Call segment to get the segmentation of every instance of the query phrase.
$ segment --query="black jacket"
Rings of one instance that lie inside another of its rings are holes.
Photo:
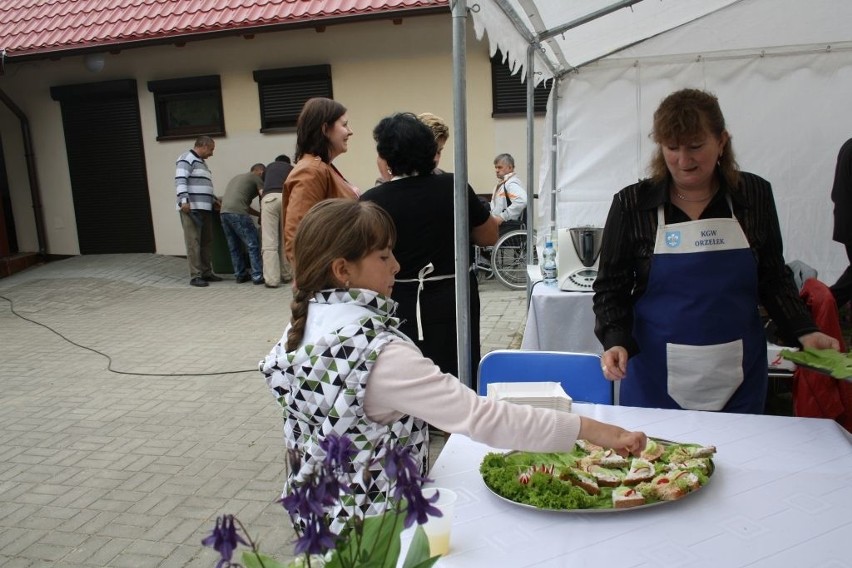
[[[831,198],[834,203],[834,221],[833,240],[848,246],[852,246],[852,139],[848,139],[842,146],[838,155],[835,175]]]
[[[595,332],[605,350],[618,345],[626,348],[631,356],[637,353],[638,348],[632,336],[634,305],[645,291],[650,271],[657,227],[657,206],[664,204],[666,223],[690,221],[686,214],[670,202],[667,182],[659,183],[643,180],[622,190],[614,197],[603,234],[598,275],[594,285]],[[726,196],[730,195],[736,217],[742,226],[758,265],[758,292],[760,302],[778,326],[781,337],[795,346],[797,337],[818,330],[799,295],[791,273],[783,258],[782,239],[771,187],[767,181],[751,173],[741,172],[738,188],[729,188],[720,178],[720,188],[700,218],[731,218],[731,212]]]

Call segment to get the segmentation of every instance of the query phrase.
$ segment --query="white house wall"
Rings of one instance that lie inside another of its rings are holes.
[[[173,255],[185,254],[181,229],[174,208],[174,164],[177,156],[192,145],[192,140],[158,142],[153,97],[147,88],[147,81],[217,74],[221,79],[226,136],[216,139],[216,152],[208,161],[219,195],[231,177],[247,170],[253,162],[271,162],[279,153],[294,154],[295,133],[260,133],[260,114],[257,87],[251,73],[256,70],[330,63],[335,98],[348,107],[350,124],[355,134],[346,153],[334,161],[340,170],[362,190],[369,188],[377,176],[372,128],[384,116],[394,111],[433,112],[453,124],[451,19],[448,14],[404,19],[401,25],[380,21],[330,26],[322,33],[309,29],[255,35],[251,40],[239,36],[187,43],[185,47],[168,45],[126,50],[106,56],[104,69],[98,73],[88,72],[81,56],[8,65],[0,86],[30,119],[44,213],[48,254],[79,255],[76,226],[59,102],[51,100],[49,87],[132,78],[137,81],[156,249],[157,253]],[[514,154],[519,173],[525,180],[526,150],[524,117],[492,119],[490,68],[486,44],[477,42],[470,30],[467,51],[468,141],[468,176],[477,193],[489,193],[494,186],[492,159],[500,151]],[[20,251],[36,251],[38,247],[19,121],[0,104],[0,125]],[[445,170],[454,170],[453,132],[440,164]],[[104,183],[121,184],[121,174],[104,163]]]

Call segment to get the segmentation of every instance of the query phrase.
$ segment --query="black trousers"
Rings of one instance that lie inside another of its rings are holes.
[[[846,305],[852,298],[852,244],[846,244],[845,247],[850,264],[834,285],[833,284],[830,288],[835,298],[838,309]]]
[[[504,221],[499,227],[499,236],[501,237],[507,233],[516,230],[521,229],[523,225],[522,225],[521,221],[515,220],[508,221]]]

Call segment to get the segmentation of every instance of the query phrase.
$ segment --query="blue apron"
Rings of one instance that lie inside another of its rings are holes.
[[[635,318],[633,335],[642,351],[628,361],[627,377],[620,383],[620,403],[629,406],[671,408],[749,413],[763,413],[768,381],[768,372],[765,335],[758,311],[757,263],[736,217],[698,220],[666,225],[662,205],[658,209],[658,228],[647,288],[634,307]]]

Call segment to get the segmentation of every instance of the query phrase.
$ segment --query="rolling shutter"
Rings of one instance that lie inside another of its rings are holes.
[[[144,151],[141,130],[136,82],[131,80],[56,87],[51,89],[51,96],[60,102],[61,107],[80,252],[89,254],[155,252],[155,247]]]

